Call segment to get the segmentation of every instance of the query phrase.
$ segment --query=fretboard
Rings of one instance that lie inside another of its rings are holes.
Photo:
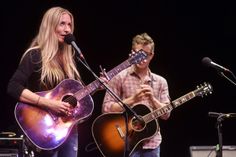
[[[78,99],[76,100],[81,100],[81,99],[95,91],[95,90],[101,86],[101,84],[99,80],[96,80],[92,82],[74,94],[74,96]],[[109,79],[113,78],[113,77],[123,70],[132,65],[129,61],[129,59],[127,59],[127,60],[123,62],[108,72],[107,73],[107,77],[108,75]]]
[[[194,91],[193,91],[191,92],[190,92],[179,98],[173,101],[172,102],[172,103],[165,106],[161,108],[157,109],[150,113],[144,116],[143,117],[144,121],[148,123],[149,122],[169,112],[173,109],[179,106],[195,97],[196,95]]]

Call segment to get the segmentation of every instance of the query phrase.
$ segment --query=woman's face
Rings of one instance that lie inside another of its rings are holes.
[[[64,39],[65,35],[69,34],[70,32],[71,34],[72,29],[71,31],[72,27],[72,24],[70,15],[66,13],[62,14],[62,15],[56,28],[56,31],[55,32],[58,38],[58,41],[62,43],[64,42]]]

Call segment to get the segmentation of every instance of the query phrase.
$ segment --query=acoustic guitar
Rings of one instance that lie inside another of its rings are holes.
[[[203,85],[199,86],[194,90],[173,101],[169,104],[159,109],[153,111],[148,107],[142,104],[135,105],[132,109],[136,112],[140,119],[138,120],[134,117],[128,113],[128,135],[127,133],[128,141],[128,146],[130,154],[135,150],[139,143],[146,139],[153,137],[157,132],[159,127],[158,123],[157,118],[169,112],[173,109],[179,106],[197,96],[203,96],[208,94],[208,93],[212,94],[212,87],[208,82]],[[125,147],[126,127],[124,117],[124,113],[120,112],[114,113],[105,113],[99,116],[93,121],[92,128],[92,135],[94,140],[96,144],[103,156],[110,157],[120,157],[124,156]]]

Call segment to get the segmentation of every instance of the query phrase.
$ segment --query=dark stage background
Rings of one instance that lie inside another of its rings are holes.
[[[47,9],[53,6],[59,5],[68,9],[74,14],[76,23],[76,30],[75,35],[79,45],[83,52],[87,61],[96,74],[99,74],[98,64],[109,70],[127,59],[130,49],[132,37],[138,33],[146,32],[153,37],[156,43],[156,55],[151,65],[151,69],[156,73],[165,77],[169,84],[170,95],[173,100],[191,91],[204,82],[209,82],[213,87],[213,93],[202,98],[198,96],[172,111],[172,115],[168,121],[160,121],[160,123],[163,139],[161,150],[162,157],[189,157],[189,147],[192,145],[216,145],[218,142],[217,130],[215,126],[216,119],[208,117],[208,112],[232,113],[236,113],[236,104],[234,100],[236,96],[236,89],[234,85],[227,80],[217,74],[214,69],[203,66],[201,62],[202,58],[206,56],[210,57],[213,61],[230,69],[231,71],[236,73],[235,54],[236,48],[235,44],[236,40],[235,3],[228,1],[217,1],[193,0],[189,1],[185,0],[176,1],[166,0],[160,0],[150,1],[146,0],[116,1],[106,1],[52,0],[42,0],[26,1],[23,0],[15,2],[11,1],[6,1],[1,6],[1,67],[1,82],[0,86],[1,102],[1,120],[0,131],[13,131],[17,132],[17,126],[14,117],[14,107],[16,102],[6,94],[6,88],[8,81],[19,63],[22,54],[31,40],[37,32],[42,16]],[[92,115],[89,120],[79,125],[81,156],[101,156],[98,150],[90,151],[86,151],[86,146],[93,143],[91,132],[91,125],[93,121],[101,112],[101,107],[104,91],[94,93],[93,97],[95,107]],[[223,145],[236,145],[236,118],[223,121]],[[80,66],[81,73],[84,81],[88,84],[95,79],[84,67]],[[227,75],[232,79],[231,75]]]

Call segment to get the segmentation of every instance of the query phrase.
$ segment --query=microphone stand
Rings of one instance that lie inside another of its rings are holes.
[[[213,117],[217,117],[216,128],[217,126],[218,139],[219,143],[216,147],[216,157],[223,157],[223,143],[222,128],[222,121],[227,118],[232,118],[236,117],[236,113],[226,113],[228,114],[223,113],[209,112],[209,116]]]
[[[128,136],[128,115],[130,114],[136,118],[137,120],[142,121],[143,121],[142,118],[140,118],[134,110],[126,104],[111,90],[104,82],[104,81],[99,78],[93,71],[89,66],[84,57],[79,49],[77,50],[76,48],[76,52],[78,52],[79,56],[79,58],[77,55],[77,58],[92,74],[101,84],[109,93],[112,96],[120,103],[122,104],[122,107],[126,110],[123,113],[123,114],[125,121],[125,125],[126,131],[125,140],[124,157],[128,157],[129,155],[129,151]],[[82,58],[83,60],[80,59]]]
[[[226,79],[230,82],[235,86],[236,86],[236,83],[228,77],[222,72],[218,72],[218,74]],[[232,75],[235,80],[236,80],[236,77],[233,72],[229,70],[228,72]]]
[[[216,146],[216,157],[222,157],[223,155],[222,151],[223,143],[222,128],[222,122],[224,118],[222,118],[226,115],[222,114],[217,118],[217,124],[216,122],[217,127],[216,125],[217,129],[218,137],[219,144],[217,148]]]
[[[214,116],[213,117],[217,115],[218,115],[217,120],[217,124],[216,122],[218,135],[219,144],[216,148],[216,157],[221,157],[223,156],[223,152],[222,149],[223,145],[222,128],[222,121],[226,118],[236,117],[236,113],[227,113],[229,114],[215,113],[211,112],[210,114],[213,114],[210,116]],[[218,74],[226,79],[235,86],[236,86],[236,83],[224,74],[225,73],[221,71],[217,71]],[[234,74],[231,70],[227,69],[227,73],[228,72],[232,75],[235,80],[236,80],[236,76]]]

